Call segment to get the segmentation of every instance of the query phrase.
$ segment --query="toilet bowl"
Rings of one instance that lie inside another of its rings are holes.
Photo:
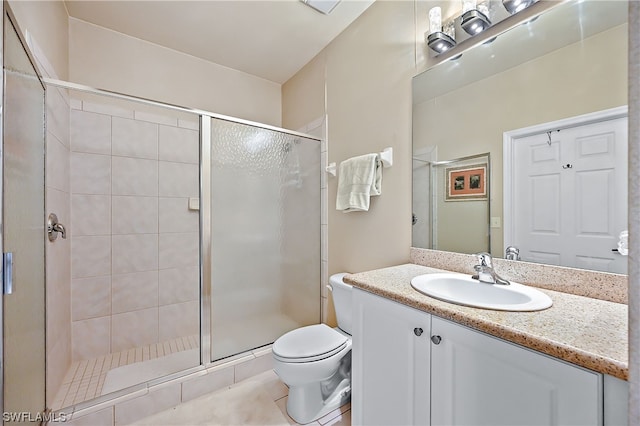
[[[351,297],[352,286],[344,283],[343,278],[347,273],[331,275],[329,288],[332,292],[338,325],[335,329],[323,324],[317,324],[299,328],[285,334],[276,340],[273,345],[274,369],[280,378],[289,388],[289,394],[287,402],[287,412],[297,423],[306,424],[318,419],[349,401],[351,389]]]

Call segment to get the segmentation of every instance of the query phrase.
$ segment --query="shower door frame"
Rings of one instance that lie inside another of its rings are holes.
[[[4,184],[4,81],[5,77],[4,68],[4,61],[5,53],[4,49],[5,15],[10,9],[5,7],[5,1],[2,1],[0,8],[2,15],[2,19],[0,25],[0,76],[2,83],[0,86],[0,103],[2,103],[2,108],[0,111],[0,254],[3,260],[0,264],[0,412],[4,413],[4,398],[5,394],[4,389],[4,374],[5,370],[4,353],[4,289],[5,285],[4,280]]]
[[[211,212],[211,176],[212,172],[211,157],[211,116],[200,114],[200,121],[200,235],[201,243],[200,247],[201,259],[200,267],[201,287],[201,325],[200,329],[201,349],[201,363],[205,365],[212,362],[213,354],[213,349],[211,335],[213,317],[212,312],[212,239]]]
[[[198,115],[200,124],[199,134],[200,156],[199,166],[200,228],[200,307],[201,311],[200,320],[200,365],[192,367],[170,375],[159,377],[131,387],[78,404],[78,407],[89,406],[124,395],[145,387],[160,384],[198,371],[212,363],[213,356],[211,339],[212,321],[211,302],[212,276],[211,263],[212,259],[211,194],[211,177],[212,173],[211,154],[211,139],[212,119],[217,119],[287,134],[321,142],[320,138],[314,136],[269,125],[214,113],[204,110],[185,107],[97,88],[50,78],[43,77],[42,81],[47,85],[134,102],[166,109]]]
[[[46,96],[47,88],[34,56],[15,15],[7,1],[2,0],[0,7],[2,14],[0,25],[0,65],[1,69],[0,76],[2,84],[0,84],[0,219],[0,269],[0,410],[3,414],[2,424],[5,424],[5,376],[6,366],[4,357],[5,351],[5,282],[4,259],[5,217],[4,213],[5,201],[5,127],[4,123],[5,117],[5,29],[5,24],[9,22],[19,42],[28,61],[31,65],[36,78],[42,89],[43,97],[43,113],[42,120],[43,130],[42,147],[43,172],[42,191],[43,221],[42,230],[45,231],[44,220],[46,205],[46,148]],[[45,236],[43,231],[42,239],[43,255],[42,264],[44,268],[42,272],[43,282],[44,321],[42,325],[44,346],[43,353],[42,401],[44,405],[39,412],[19,413],[10,413],[23,415],[28,414],[29,418],[39,415],[46,416],[46,288],[46,259]]]
[[[201,307],[202,311],[201,322],[201,360],[204,365],[220,361],[227,358],[214,359],[211,335],[213,328],[212,301],[212,246],[213,242],[212,229],[212,172],[212,120],[217,119],[300,137],[321,143],[322,139],[308,134],[250,121],[199,110],[194,110],[200,112],[200,196],[201,262]],[[248,352],[256,348],[249,348]]]

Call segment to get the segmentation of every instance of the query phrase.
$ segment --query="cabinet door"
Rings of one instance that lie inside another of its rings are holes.
[[[353,424],[358,425],[429,425],[429,393],[430,315],[420,311],[354,288],[353,304],[354,309],[352,380],[352,406]]]
[[[604,426],[624,426],[628,425],[628,412],[629,386],[628,382],[609,375],[603,375],[604,383],[603,382],[604,412]]]
[[[431,420],[434,425],[602,425],[602,376],[598,374],[500,340],[433,316],[432,321],[432,334],[442,337],[439,344],[432,343],[431,360]]]

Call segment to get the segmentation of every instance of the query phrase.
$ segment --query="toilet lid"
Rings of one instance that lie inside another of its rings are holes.
[[[317,324],[296,329],[285,334],[276,340],[272,347],[272,351],[277,357],[294,362],[306,362],[317,359],[322,359],[332,355],[344,348],[347,343],[347,337],[324,324]]]

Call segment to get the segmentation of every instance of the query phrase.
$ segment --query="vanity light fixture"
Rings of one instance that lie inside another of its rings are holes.
[[[537,0],[502,0],[502,3],[506,10],[512,15],[521,11],[525,9],[535,2]]]
[[[444,52],[456,45],[456,42],[452,35],[443,32],[442,24],[441,11],[441,7],[434,7],[429,10],[429,33],[426,35],[425,40],[430,48],[439,54]],[[451,30],[453,30],[453,26],[451,26]]]
[[[463,13],[461,19],[461,26],[468,34],[473,36],[485,30],[491,26],[491,22],[489,18],[489,9],[485,2],[485,4],[478,5],[476,0],[463,0]]]

